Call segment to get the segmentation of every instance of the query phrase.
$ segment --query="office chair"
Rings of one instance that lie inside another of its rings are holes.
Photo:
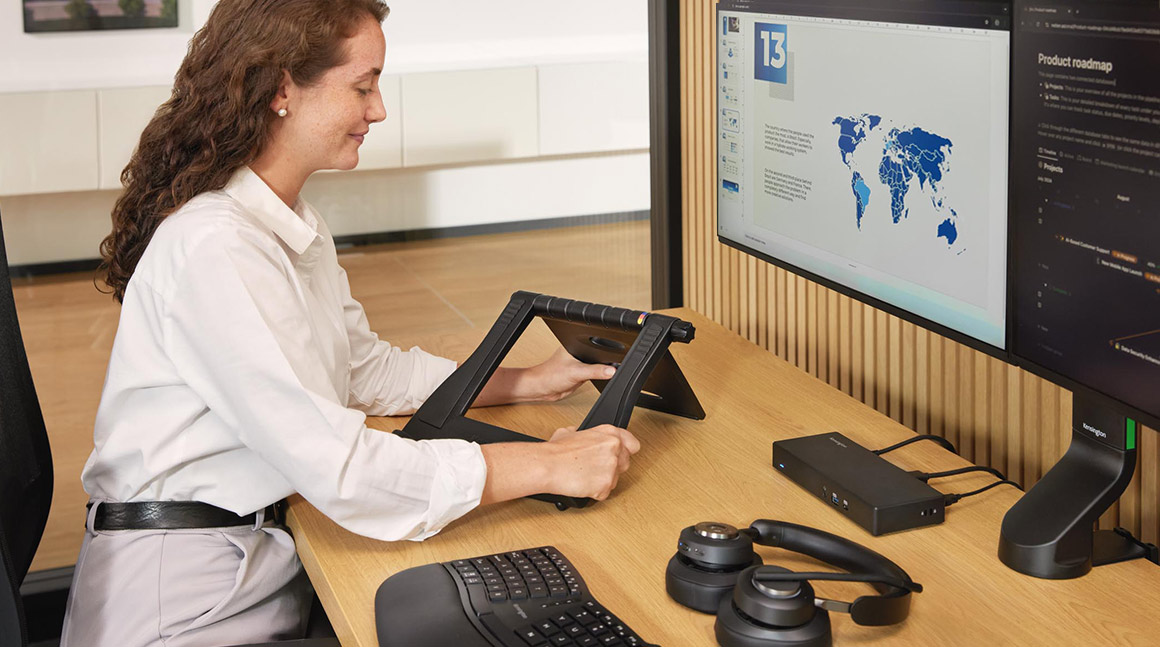
[[[0,586],[0,644],[25,646],[28,639],[20,587],[27,573],[46,525],[53,491],[53,470],[47,432],[32,380],[16,314],[2,230],[0,227],[0,561],[3,565]]]
[[[0,564],[0,647],[28,647],[29,634],[21,588],[45,528],[52,498],[54,474],[48,437],[42,413],[35,390],[18,322],[2,228],[0,224]],[[324,637],[251,645],[246,647],[340,647],[336,638]],[[319,618],[322,609],[312,609],[311,634],[326,633],[330,626]],[[58,591],[52,599],[61,601],[60,608],[50,611],[54,617],[62,618],[67,591]]]

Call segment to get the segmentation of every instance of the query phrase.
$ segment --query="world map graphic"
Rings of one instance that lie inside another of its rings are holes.
[[[872,189],[865,179],[875,174],[889,195],[892,221],[896,225],[909,216],[909,210],[906,200],[917,178],[918,190],[929,198],[938,216],[938,224],[935,230],[935,238],[943,238],[948,246],[953,245],[959,236],[957,211],[950,207],[942,193],[941,183],[950,170],[951,140],[917,126],[896,127],[877,115],[864,114],[854,117],[836,117],[831,124],[839,127],[838,148],[843,162],[851,172],[851,188],[854,199],[856,225],[861,231],[862,221],[872,197]],[[863,156],[855,157],[854,153],[876,128],[890,128],[883,140],[883,151],[877,157],[877,169],[861,168]]]

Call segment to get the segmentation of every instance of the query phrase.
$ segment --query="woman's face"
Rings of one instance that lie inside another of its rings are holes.
[[[275,137],[285,138],[283,149],[309,172],[324,169],[352,170],[359,162],[358,150],[372,123],[382,122],[386,115],[378,84],[385,57],[385,40],[380,24],[368,16],[360,25],[357,32],[344,43],[345,60],[342,64],[325,72],[316,84],[308,87],[298,86],[290,82],[284,98],[287,116],[278,119]]]

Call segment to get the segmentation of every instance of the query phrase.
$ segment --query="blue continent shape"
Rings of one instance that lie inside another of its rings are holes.
[[[908,215],[908,209],[905,205],[905,200],[909,187],[909,183],[912,177],[912,173],[908,165],[895,160],[891,155],[891,149],[888,147],[882,158],[879,168],[879,178],[888,188],[891,198],[891,207],[892,219],[895,224]]]
[[[880,124],[881,116],[864,114],[859,117],[837,117],[832,121],[832,125],[838,125],[840,130],[838,145],[844,163],[849,167],[851,163],[849,157],[864,140],[868,132],[872,130]]]
[[[951,210],[952,217],[946,219],[938,226],[936,238],[941,237],[945,238],[948,246],[953,245],[958,236],[957,227],[955,223],[957,219],[957,213],[953,210]]]
[[[946,204],[938,186],[949,169],[949,158],[953,144],[950,140],[917,127],[902,130],[897,128],[892,129],[886,137],[882,160],[879,168],[880,178],[890,189],[893,222],[897,223],[909,214],[905,204],[909,181],[913,176],[918,178],[920,189],[926,192],[937,212],[951,214],[941,221],[936,230],[936,237],[945,238],[949,247],[958,239],[957,222],[957,213]]]
[[[860,228],[862,219],[870,199],[870,189],[865,183],[860,173],[854,170],[852,181],[852,188],[856,202],[856,217],[858,230]]]
[[[928,182],[933,190],[937,190],[937,183],[941,181],[944,173],[947,169],[947,158],[953,145],[950,140],[916,127],[903,131],[893,130],[888,138],[895,148],[918,178],[922,189]]]
[[[838,140],[838,146],[843,162],[853,173],[851,184],[856,203],[856,223],[860,230],[861,221],[869,202],[871,190],[865,183],[860,173],[853,168],[852,161],[850,157],[861,143],[865,140],[867,133],[877,127],[882,121],[881,117],[876,115],[863,114],[858,117],[837,117],[832,121],[832,125],[838,125],[840,132]]]

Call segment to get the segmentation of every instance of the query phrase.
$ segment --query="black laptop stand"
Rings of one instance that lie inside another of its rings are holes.
[[[636,405],[703,420],[705,414],[668,349],[671,342],[691,343],[695,330],[691,324],[671,316],[642,312],[521,291],[515,292],[481,344],[463,364],[439,386],[397,435],[413,439],[459,438],[483,444],[518,441],[542,442],[543,440],[465,417],[468,409],[533,318],[542,317],[571,354],[585,362],[617,365],[617,373],[608,381],[596,382],[600,395],[578,429],[586,429],[606,423],[625,428]],[[541,493],[532,497],[554,503],[559,510],[585,506],[592,500]]]

